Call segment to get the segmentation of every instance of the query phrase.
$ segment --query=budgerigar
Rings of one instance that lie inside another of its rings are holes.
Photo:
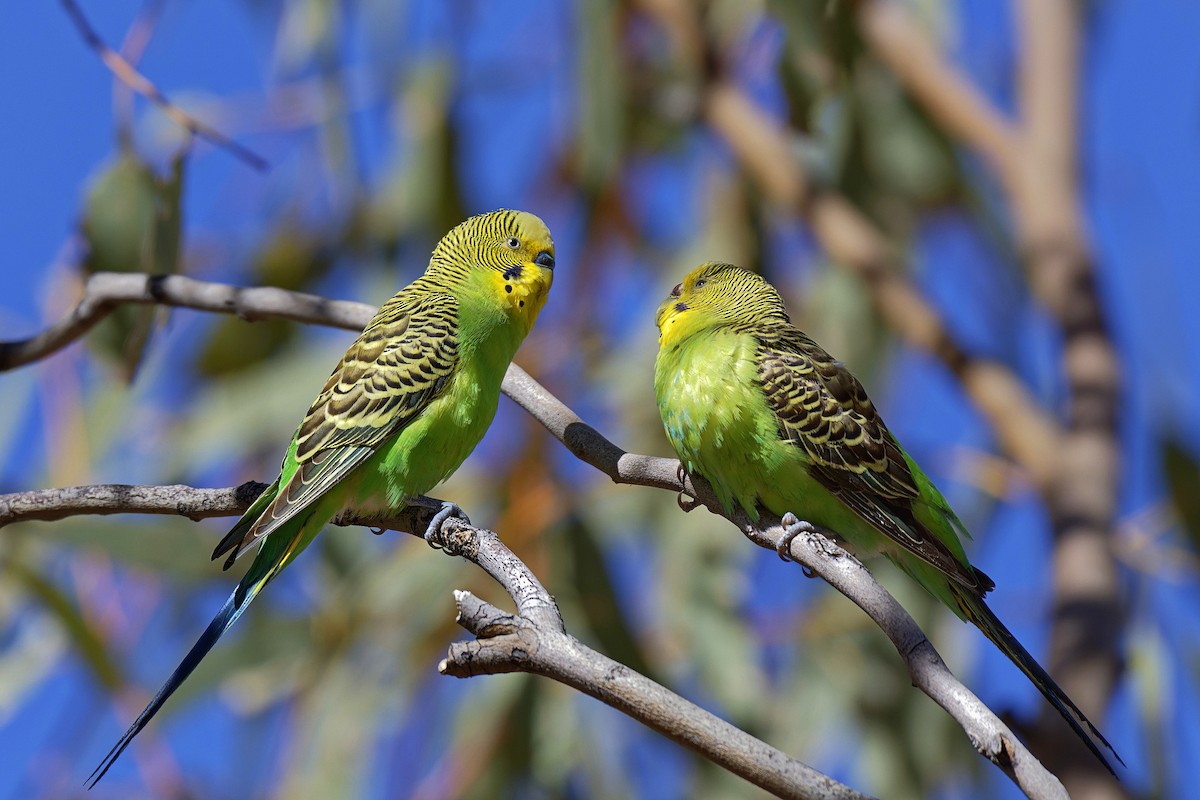
[[[213,559],[228,554],[226,568],[249,549],[258,553],[235,590],[186,657],[93,773],[89,786],[97,782],[261,590],[311,542],[324,525],[343,509],[361,512],[396,511],[452,474],[482,438],[497,409],[502,378],[519,345],[532,328],[550,290],[555,262],[553,241],[542,219],[526,212],[501,210],[470,218],[453,229],[437,244],[425,273],[386,302],[346,352],[300,424],[283,459],[280,474],[215,548]],[[446,504],[425,534],[428,539],[457,507]]]
[[[729,264],[711,263],[695,268],[658,308],[656,320],[660,334],[654,389],[666,432],[685,469],[708,480],[727,514],[737,505],[757,521],[761,507],[784,518],[792,536],[808,524],[836,533],[859,555],[883,554],[961,618],[974,624],[1031,680],[1105,766],[1112,770],[1100,747],[1113,748],[1070,699],[985,604],[984,597],[995,585],[987,575],[970,565],[958,536],[967,532],[942,495],[890,433],[856,377],[791,323],[779,293],[760,276]]]

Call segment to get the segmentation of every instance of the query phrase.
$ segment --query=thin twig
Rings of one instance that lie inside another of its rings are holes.
[[[247,320],[279,318],[358,331],[364,327],[377,309],[363,303],[333,300],[269,287],[242,288],[224,284],[201,281],[183,276],[153,276],[137,273],[97,273],[89,277],[84,289],[84,296],[68,315],[38,334],[27,339],[0,343],[0,371],[11,369],[40,359],[74,342],[119,306],[125,304],[154,304],[233,314]]]
[[[193,134],[204,138],[260,171],[266,171],[270,166],[265,159],[212,127],[190,115],[175,104],[151,81],[143,75],[128,61],[104,42],[88,21],[74,0],[61,0],[62,4],[88,46],[93,49],[104,64],[116,77],[131,89],[151,101],[170,119]]]

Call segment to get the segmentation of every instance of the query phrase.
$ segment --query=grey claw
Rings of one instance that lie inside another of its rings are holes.
[[[677,495],[677,504],[685,513],[689,513],[701,504],[696,498],[688,494],[685,490],[680,490]],[[677,468],[676,477],[681,485],[686,485],[688,475],[687,471],[682,462],[680,462]]]
[[[791,512],[786,512],[781,519],[781,523],[784,529],[784,533],[776,547],[777,554],[783,561],[793,561],[790,552],[791,545],[795,538],[804,533],[818,533],[818,529],[809,522],[800,520]]]
[[[441,529],[445,522],[452,517],[459,519],[469,525],[470,521],[464,511],[455,503],[443,501],[440,510],[436,512],[429,523],[423,535],[428,544],[436,549],[443,549],[445,545]]]

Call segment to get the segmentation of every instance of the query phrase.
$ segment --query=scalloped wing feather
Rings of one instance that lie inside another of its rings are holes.
[[[982,595],[992,584],[980,572],[961,562],[914,514],[913,505],[921,501],[921,488],[899,444],[890,433],[859,381],[845,367],[804,334],[790,326],[778,326],[769,331],[756,331],[760,344],[757,375],[764,394],[777,419],[781,438],[805,450],[813,476],[855,513],[901,547],[924,560],[956,582]]]
[[[307,413],[294,438],[295,469],[270,504],[249,528],[238,528],[219,544],[213,558],[231,552],[226,568],[266,536],[316,502],[412,422],[446,387],[458,365],[458,303],[452,295],[443,293],[420,294],[402,293],[385,304],[347,351]]]

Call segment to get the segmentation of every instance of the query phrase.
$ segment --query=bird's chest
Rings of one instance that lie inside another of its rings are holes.
[[[407,498],[426,493],[456,470],[470,454],[494,418],[498,403],[500,378],[489,375],[481,376],[469,364],[456,371],[442,394],[431,402],[392,442],[382,448],[364,475],[360,490],[360,507],[383,501],[386,508],[397,508]]]
[[[701,474],[711,482],[723,500],[747,501],[752,505],[763,466],[764,443],[777,441],[777,427],[757,381],[755,359],[756,345],[751,337],[729,334],[708,336],[661,350],[656,366],[656,392],[666,434],[688,471]]]

